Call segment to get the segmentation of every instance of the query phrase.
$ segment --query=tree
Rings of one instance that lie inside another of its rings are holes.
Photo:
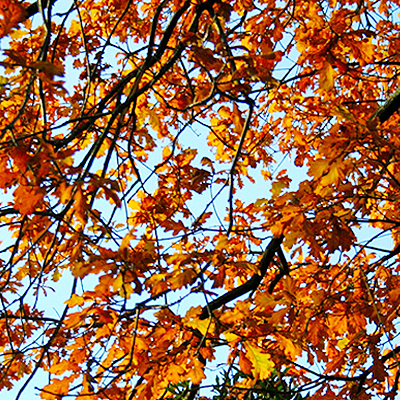
[[[397,1],[343,0],[254,0],[125,0],[39,1],[33,4],[2,0],[0,28],[3,50],[0,81],[1,248],[0,301],[0,390],[12,389],[19,400],[36,390],[42,399],[124,399],[213,398],[268,398],[268,391],[277,388],[293,398],[342,399],[394,398],[398,392],[400,347],[397,343],[400,302],[400,141],[398,79],[400,30]],[[225,378],[217,382],[210,376],[210,366],[218,364]]]

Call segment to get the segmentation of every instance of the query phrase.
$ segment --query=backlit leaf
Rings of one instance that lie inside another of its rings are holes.
[[[255,378],[263,380],[268,378],[271,374],[274,368],[274,364],[271,360],[271,356],[267,353],[262,352],[259,348],[252,345],[248,343],[245,344],[246,352],[246,356],[250,361],[252,365],[251,372]]]
[[[334,70],[332,66],[329,62],[325,62],[323,67],[319,72],[320,77],[319,80],[320,87],[325,91],[328,92],[332,90],[334,85]]]

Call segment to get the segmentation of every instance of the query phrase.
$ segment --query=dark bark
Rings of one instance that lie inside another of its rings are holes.
[[[204,307],[200,316],[200,319],[205,319],[209,317],[213,311],[233,300],[251,291],[256,290],[259,285],[264,277],[268,268],[272,261],[274,256],[279,250],[281,244],[283,240],[283,235],[278,238],[273,238],[269,244],[260,262],[259,267],[260,274],[255,274],[250,280],[229,292],[224,294],[211,302],[206,306]]]
[[[378,117],[381,123],[382,123],[388,120],[400,107],[400,86],[393,94],[385,103],[385,104],[378,109],[373,115],[371,119]]]
[[[41,1],[43,5],[43,8],[47,8],[49,4],[50,5],[53,5],[56,1],[57,0],[38,0],[38,1],[34,3],[29,5],[26,9],[26,17],[27,19],[33,16],[39,12],[39,5],[38,7],[39,1]]]

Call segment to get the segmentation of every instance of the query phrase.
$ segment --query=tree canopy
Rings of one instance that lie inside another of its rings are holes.
[[[400,237],[400,127],[399,123],[400,1],[386,0],[40,0],[36,3],[0,0],[0,167],[0,390],[13,392],[15,399],[32,398],[33,391],[44,400],[75,399],[216,399],[349,399],[394,399],[399,387]]]

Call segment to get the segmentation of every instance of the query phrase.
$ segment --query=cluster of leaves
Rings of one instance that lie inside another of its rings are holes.
[[[400,373],[396,343],[400,302],[400,129],[396,95],[382,113],[378,105],[399,87],[397,70],[400,63],[399,0],[88,0],[72,1],[42,0],[31,4],[0,0],[2,48],[0,87],[0,238],[0,389],[14,389],[18,400],[34,386],[43,400],[81,397],[89,400],[174,398],[173,388],[184,384],[185,399],[207,398],[207,370],[215,360],[229,368],[240,368],[240,390],[234,391],[235,398],[264,397],[255,390],[276,386],[283,373],[298,391],[310,391],[310,399],[368,399],[378,395],[393,399],[398,392]],[[221,397],[233,384],[226,379],[221,387]]]

